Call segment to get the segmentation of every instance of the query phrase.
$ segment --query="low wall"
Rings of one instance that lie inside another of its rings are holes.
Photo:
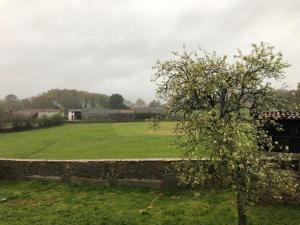
[[[175,170],[172,164],[181,161],[181,159],[145,159],[139,160],[135,159],[127,160],[28,160],[0,159],[0,179],[25,180],[29,180],[33,179],[38,180],[49,180],[63,182],[69,182],[79,184],[88,184],[102,186],[114,185],[117,186],[143,187],[147,188],[160,189],[166,188],[168,189],[177,187],[178,179],[177,181]],[[300,170],[300,161],[294,160],[295,165],[294,170]],[[203,160],[197,160],[197,163],[205,164],[207,162],[204,158]]]
[[[77,183],[87,183],[95,185],[110,185],[131,186],[161,189],[162,188],[173,188],[177,186],[177,181],[172,163],[180,161],[177,159],[160,159],[130,160],[94,160],[90,161],[84,160],[30,160],[16,160],[0,159],[0,179],[26,180],[29,179],[50,180],[63,181]]]

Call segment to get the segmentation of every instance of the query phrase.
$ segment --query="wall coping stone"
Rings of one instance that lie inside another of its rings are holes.
[[[138,162],[157,161],[164,161],[168,162],[177,161],[182,161],[185,159],[179,158],[151,158],[123,159],[79,159],[58,160],[56,159],[24,159],[4,158],[0,158],[0,161],[12,161],[37,162],[81,162]],[[208,158],[204,158],[200,159],[195,159],[195,161],[206,161],[210,159]]]

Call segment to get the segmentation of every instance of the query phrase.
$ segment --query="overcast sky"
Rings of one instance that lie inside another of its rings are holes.
[[[246,49],[252,42],[266,41],[282,52],[292,67],[288,69],[286,82],[290,88],[295,88],[300,79],[300,0],[294,0],[217,0],[86,0],[0,0],[0,99],[11,92],[21,98],[33,96],[52,88],[70,88],[107,94],[120,93],[127,99],[134,101],[139,97],[149,101],[155,97],[155,85],[149,81],[154,72],[151,68],[158,59],[170,57],[172,51],[181,50],[184,43],[188,49],[194,49],[200,46],[210,51],[215,50],[220,54],[234,54],[237,48]]]

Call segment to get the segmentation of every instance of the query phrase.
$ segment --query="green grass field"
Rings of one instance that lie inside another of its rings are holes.
[[[106,123],[84,124],[70,124],[57,127],[28,131],[13,133],[0,134],[0,158],[41,159],[87,159],[148,158],[170,158],[179,156],[179,152],[174,150],[170,147],[175,137],[174,133],[175,123],[171,122],[162,122],[159,130],[154,131],[149,128],[149,124],[145,122],[134,122],[132,123]]]
[[[8,182],[0,181],[0,224],[3,225],[51,225],[153,225],[236,225],[236,213],[233,195],[230,191],[212,190],[204,190],[196,195],[192,191],[176,192],[162,192],[150,190],[121,188],[101,188],[83,187],[50,183],[28,182]],[[300,205],[290,205],[274,204],[272,205],[258,205],[250,207],[249,214],[249,225],[300,225]]]

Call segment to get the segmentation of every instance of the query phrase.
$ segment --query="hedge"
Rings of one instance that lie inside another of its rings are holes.
[[[38,128],[42,128],[56,126],[60,125],[64,123],[64,119],[62,116],[58,115],[53,115],[55,116],[38,118],[20,117],[9,117],[5,118],[0,121],[0,132],[6,132],[21,131],[34,129]]]

